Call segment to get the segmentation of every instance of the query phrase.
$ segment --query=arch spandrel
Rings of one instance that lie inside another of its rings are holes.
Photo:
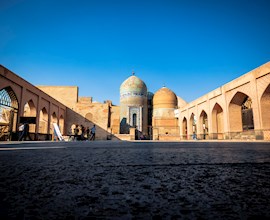
[[[246,97],[250,97],[250,96],[242,92],[237,91],[231,99],[229,103],[229,105],[231,104],[235,104],[239,105],[238,104],[242,105],[244,101],[246,98]]]
[[[227,104],[228,106],[230,102],[231,104],[232,99],[234,98],[237,93],[241,93],[246,95],[247,96],[251,97],[253,100],[254,98],[252,94],[252,89],[250,81],[249,83],[247,83],[237,88],[233,89],[232,90],[225,93],[227,102]]]
[[[256,80],[257,86],[257,90],[259,99],[261,99],[262,96],[269,85],[270,83],[270,71],[269,73],[265,75],[262,77],[261,77]]]

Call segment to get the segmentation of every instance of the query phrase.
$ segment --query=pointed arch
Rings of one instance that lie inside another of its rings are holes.
[[[199,129],[201,133],[200,138],[203,139],[208,139],[208,118],[207,114],[203,109],[200,115],[199,122],[198,127],[199,125]]]
[[[59,127],[61,134],[63,134],[64,128],[64,117],[61,115],[59,119]]]
[[[47,111],[45,107],[44,108],[43,107],[41,111],[40,109],[39,125],[39,133],[46,134],[48,130],[48,126],[49,116]]]
[[[16,95],[12,88],[9,86],[0,90],[0,139],[5,140],[9,139],[11,140],[13,139],[12,134],[16,132],[17,128],[18,109],[19,107],[18,100]]]
[[[188,133],[187,120],[185,116],[182,121],[182,138],[185,140],[187,140],[188,136]]]
[[[213,108],[212,113],[212,139],[223,139],[224,127],[224,115],[222,107],[217,103],[216,103]]]
[[[24,111],[23,116],[28,117],[35,117],[36,115],[36,108],[32,99],[28,101],[24,106]]]
[[[254,128],[253,114],[252,105],[252,99],[248,96],[245,94],[241,92],[237,92],[232,99],[229,104],[229,109],[228,107],[229,112],[230,128],[230,132],[241,132],[244,130],[253,130]]]
[[[261,97],[260,102],[261,108],[262,124],[262,128],[265,129],[270,129],[270,83],[267,88],[265,90]]]
[[[137,127],[137,115],[138,114],[134,113],[132,115],[132,122],[131,126],[135,127],[136,129]]]
[[[54,130],[53,127],[53,123],[56,123],[57,125],[58,119],[57,121],[57,116],[55,112],[53,112],[51,116],[51,121],[50,125],[51,129],[50,128],[50,132],[52,135]]]
[[[194,113],[192,113],[190,117],[189,124],[189,133],[190,139],[196,139],[197,131],[197,119]]]
[[[3,106],[9,107],[14,109],[18,110],[18,100],[16,95],[12,88],[9,86],[0,90],[0,105]]]
[[[32,99],[30,100],[24,105],[24,109],[23,116],[26,117],[36,117],[36,107]],[[31,133],[35,133],[36,124],[29,124],[29,132]]]

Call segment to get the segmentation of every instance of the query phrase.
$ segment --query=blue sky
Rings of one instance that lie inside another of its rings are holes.
[[[119,88],[122,82],[131,75],[132,71],[147,84],[148,90],[154,93],[164,85],[188,102],[192,101],[270,60],[270,1],[256,0],[252,1],[246,0],[207,0],[203,1],[195,0],[167,0],[161,1],[139,0],[133,1],[107,0],[64,0],[0,0],[0,63],[34,85],[79,85],[79,96],[91,96],[97,101],[112,100],[114,104],[119,104]]]

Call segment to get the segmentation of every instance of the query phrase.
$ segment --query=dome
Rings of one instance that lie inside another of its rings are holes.
[[[120,95],[121,99],[124,98],[132,96],[137,97],[135,96],[143,97],[147,97],[147,88],[144,82],[136,76],[132,75],[121,84],[120,89]]]
[[[177,97],[174,92],[173,92],[169,89],[165,87],[163,87],[157,91],[154,95],[153,100],[153,107],[156,108],[177,108]]]
[[[148,100],[152,100],[154,95],[152,92],[148,92],[147,94],[147,98]]]

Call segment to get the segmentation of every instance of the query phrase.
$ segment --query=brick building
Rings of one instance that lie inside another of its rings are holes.
[[[0,66],[0,136],[1,140],[16,139],[19,122],[28,118],[32,120],[30,131],[32,139],[39,140],[46,140],[51,139],[53,134],[52,123],[57,123],[64,135],[72,134],[75,125],[91,127],[95,124],[97,128],[97,139],[105,140],[110,139],[132,140],[138,138],[143,138],[168,141],[173,140],[200,139],[231,139],[270,140],[270,62],[261,66],[222,86],[189,103],[186,102],[168,88],[164,87],[160,89],[154,94],[147,91],[147,85],[134,74],[124,81],[120,87],[120,106],[114,106],[110,100],[103,103],[93,102],[91,97],[79,97],[78,86],[34,86],[3,66]]]

